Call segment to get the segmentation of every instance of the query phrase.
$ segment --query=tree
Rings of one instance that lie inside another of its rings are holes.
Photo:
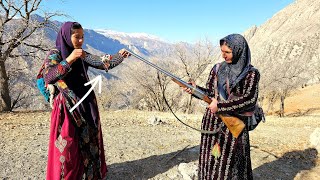
[[[150,66],[138,61],[135,63],[123,63],[121,68],[117,68],[119,76],[121,80],[120,84],[114,81],[107,91],[112,92],[113,95],[111,99],[107,100],[109,103],[104,104],[113,104],[121,102],[127,107],[143,110],[169,111],[164,96],[171,108],[175,111],[193,112],[196,109],[192,102],[191,96],[181,90],[178,85],[171,80],[171,78],[159,72]],[[201,84],[205,84],[208,74],[212,67],[213,62],[218,58],[214,52],[215,49],[210,41],[206,39],[205,41],[201,40],[193,45],[182,43],[176,44],[174,50],[168,55],[164,57],[149,57],[146,59],[167,71],[175,75],[185,81],[189,81],[190,78]]]
[[[210,40],[206,39],[204,40],[200,40],[192,47],[191,48],[182,43],[180,43],[176,44],[176,49],[177,53],[176,55],[181,65],[180,64],[182,70],[180,73],[183,78],[187,78],[197,83],[201,83],[205,81],[208,73],[204,73],[208,70],[212,68],[212,66],[213,62],[218,60],[220,56],[220,53],[218,53],[217,49],[215,49]],[[185,111],[190,114],[193,110],[192,105],[192,96],[190,96],[186,105]]]
[[[160,73],[151,67],[141,62],[139,62],[134,65],[130,65],[130,72],[125,78],[127,83],[131,83],[126,87],[130,87],[131,90],[133,86],[136,91],[132,93],[135,97],[131,101],[131,105],[133,108],[142,109],[162,111],[166,111],[167,109],[163,96],[164,92],[171,100],[172,95],[171,94],[176,92],[167,91],[171,81],[168,77]],[[173,66],[171,66],[169,62],[163,60],[161,61],[155,58],[149,60],[160,67],[167,67],[166,70],[172,73]]]
[[[43,29],[47,27],[52,27],[51,19],[55,16],[59,16],[63,14],[55,13],[44,13],[44,18],[40,21],[36,18],[36,14],[40,9],[39,5],[43,0],[9,0],[3,1],[1,0],[0,5],[1,5],[0,10],[0,112],[12,110],[12,100],[10,95],[9,82],[9,77],[6,66],[6,61],[11,58],[24,57],[28,57],[36,55],[38,50],[47,50],[46,46],[45,46],[41,40],[33,40],[36,38],[42,37],[43,33]],[[16,100],[13,100],[14,104],[16,104]]]
[[[257,61],[256,65],[257,64],[261,73],[261,79],[260,84],[261,94],[269,99],[269,103],[267,111],[272,108],[276,98],[279,98],[279,109],[278,113],[280,117],[284,117],[285,107],[285,99],[291,95],[297,88],[304,84],[308,82],[309,73],[308,69],[310,69],[311,63],[303,63],[310,55],[309,48],[306,48],[307,44],[303,42],[291,42],[287,41],[289,42],[285,42],[267,46],[264,54],[260,54],[260,58],[256,58],[264,61]]]

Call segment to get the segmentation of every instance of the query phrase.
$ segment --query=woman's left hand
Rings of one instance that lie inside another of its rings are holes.
[[[119,50],[119,52],[118,53],[124,58],[126,58],[132,55],[130,53],[125,50],[127,49],[122,48],[124,49]]]
[[[190,94],[192,94],[192,89],[186,87],[182,87],[182,89],[186,92]],[[196,87],[196,83],[194,81],[188,81],[190,82],[186,82],[194,87]]]
[[[217,108],[218,101],[214,98],[212,98],[212,102],[210,103],[208,107],[212,113],[216,113],[218,110],[218,106]]]

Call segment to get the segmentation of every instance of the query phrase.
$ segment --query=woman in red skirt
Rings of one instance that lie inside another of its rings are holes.
[[[54,99],[50,128],[50,136],[48,154],[47,179],[57,180],[58,179],[72,179],[76,180],[83,179],[102,179],[106,176],[107,170],[105,159],[100,120],[96,98],[93,91],[85,98],[77,108],[70,112],[70,110],[89,90],[92,87],[83,85],[89,81],[87,73],[89,66],[95,68],[107,70],[116,66],[122,62],[122,60],[130,55],[123,49],[114,55],[106,55],[102,57],[92,55],[84,51],[82,47],[84,40],[84,32],[82,26],[76,22],[67,22],[62,25],[56,40],[56,48],[51,50],[47,55],[45,61],[44,77],[46,84],[53,84],[56,89],[57,94]]]

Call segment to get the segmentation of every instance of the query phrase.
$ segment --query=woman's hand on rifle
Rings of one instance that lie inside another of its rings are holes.
[[[191,89],[187,87],[182,87],[182,89],[186,92],[190,94],[192,94],[192,89]],[[190,82],[186,82],[194,87],[196,87],[196,83],[194,81],[188,81]]]
[[[127,51],[125,50],[127,49],[122,48],[124,49],[119,50],[118,54],[119,53],[123,58],[127,58],[132,55]]]
[[[208,109],[210,109],[211,113],[216,113],[218,111],[218,107],[217,106],[218,102],[217,99],[213,98],[211,98],[212,102],[208,105]]]

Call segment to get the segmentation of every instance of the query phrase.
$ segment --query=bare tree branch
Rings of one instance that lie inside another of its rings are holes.
[[[34,58],[38,59],[38,55],[43,55],[42,51],[48,51],[48,42],[44,41],[43,40],[45,36],[44,31],[43,33],[44,28],[55,28],[54,23],[50,21],[53,17],[62,15],[62,13],[52,13],[44,12],[44,16],[41,20],[37,18],[37,14],[41,9],[39,8],[42,0],[1,0],[0,3],[0,71],[0,91],[4,94],[0,98],[0,111],[7,110],[16,107],[20,103],[16,100],[23,101],[28,95],[19,94],[18,92],[12,92],[17,94],[11,97],[9,85],[16,86],[8,81],[15,79],[15,74],[7,74],[10,73],[5,64],[9,59],[16,58],[19,62],[22,59]],[[22,66],[27,66],[33,63],[25,64]]]

